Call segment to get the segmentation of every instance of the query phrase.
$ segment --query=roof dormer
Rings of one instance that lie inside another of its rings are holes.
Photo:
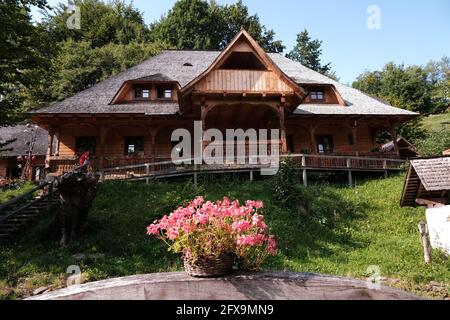
[[[308,94],[301,104],[331,104],[344,106],[346,105],[344,100],[337,90],[334,85],[330,84],[322,83],[309,83],[300,85],[308,92]]]
[[[136,79],[125,81],[115,95],[110,104],[120,104],[135,103],[156,102],[154,101],[163,102],[178,101],[179,84],[177,82],[162,74],[156,74]]]

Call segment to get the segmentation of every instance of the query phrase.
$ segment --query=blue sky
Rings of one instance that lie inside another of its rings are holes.
[[[431,59],[438,60],[444,55],[450,56],[450,1],[446,0],[338,0],[317,0],[311,1],[279,0],[275,1],[259,0],[243,0],[252,14],[257,13],[264,24],[275,31],[277,39],[281,39],[286,46],[285,52],[289,51],[295,43],[296,34],[307,27],[312,37],[323,41],[323,62],[330,62],[343,83],[351,82],[366,69],[374,70],[379,69],[387,62],[411,64],[425,64]],[[133,0],[134,6],[144,13],[145,23],[151,23],[172,7],[176,0]],[[380,7],[381,30],[369,30],[366,23],[369,17],[367,9],[371,4]],[[222,4],[236,2],[232,0],[217,0]],[[49,0],[51,5],[68,1]],[[35,19],[39,19],[39,14],[33,10]]]

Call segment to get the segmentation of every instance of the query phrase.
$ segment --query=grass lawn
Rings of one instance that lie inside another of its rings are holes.
[[[423,119],[423,127],[428,131],[438,132],[444,130],[448,132],[450,131],[450,113],[443,113],[445,114],[441,114],[431,115]]]
[[[450,148],[450,113],[431,115],[423,119],[423,127],[426,131],[426,135],[424,139],[420,141],[418,141],[417,146],[421,155],[426,156],[438,156],[442,154],[442,151],[446,150]]]
[[[72,265],[80,265],[85,281],[92,281],[113,277],[145,273],[182,270],[181,259],[168,251],[161,241],[148,238],[145,234],[146,226],[183,202],[201,194],[210,200],[216,200],[226,196],[244,201],[248,199],[263,200],[268,223],[279,242],[279,255],[267,261],[265,269],[321,273],[366,278],[368,266],[378,265],[387,284],[428,296],[440,298],[450,295],[450,260],[441,253],[433,251],[433,265],[427,267],[423,261],[423,254],[417,224],[420,219],[424,219],[424,208],[399,208],[399,200],[403,183],[403,176],[396,176],[385,180],[374,179],[359,183],[357,187],[351,189],[335,185],[322,184],[303,191],[305,195],[304,204],[295,213],[277,205],[273,199],[273,180],[249,182],[218,179],[203,183],[202,187],[196,188],[190,183],[182,182],[143,184],[116,182],[102,184],[89,217],[89,226],[84,237],[78,243],[62,249],[58,244],[58,237],[47,230],[52,221],[51,215],[16,239],[0,244],[0,298],[12,299],[27,296],[35,289],[42,286],[56,288],[65,286],[66,269]],[[427,285],[431,282],[447,283],[447,288],[439,292],[428,290]]]
[[[0,188],[0,204],[5,203],[10,200],[33,189],[33,188],[37,186],[32,183],[28,182],[27,181],[24,185],[17,189],[7,190],[3,191],[2,192]]]

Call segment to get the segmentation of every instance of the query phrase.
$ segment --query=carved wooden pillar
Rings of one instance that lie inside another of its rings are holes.
[[[357,120],[354,121],[353,120],[350,126],[353,143],[353,144],[352,148],[355,153],[356,156],[359,156],[358,145],[358,130],[359,124]]]
[[[307,126],[309,134],[310,143],[311,153],[313,154],[317,154],[317,149],[315,135],[316,130],[317,126],[315,126],[309,125],[311,126]]]
[[[60,136],[61,138],[60,130],[56,130],[56,143],[54,155],[57,156],[59,156],[60,148]]]
[[[394,151],[397,156],[399,156],[398,139],[398,129],[397,125],[393,125],[390,131],[393,141],[394,147]]]
[[[202,99],[201,110],[201,116],[202,128],[202,132],[199,143],[201,144],[201,149],[202,155],[205,148],[206,147],[203,139],[203,135],[206,130],[206,118],[208,110],[207,111],[208,106],[206,104],[204,99]]]
[[[286,131],[285,122],[285,116],[283,102],[279,107],[280,128],[280,138],[281,154],[285,154],[288,152],[287,143]]]
[[[53,127],[49,127],[48,130],[48,142],[46,156],[45,162],[45,166],[46,168],[50,168],[50,164],[52,155],[52,151],[55,132],[55,130]]]
[[[100,146],[99,150],[97,166],[98,166],[98,169],[103,169],[105,164],[106,148],[106,142],[107,126],[104,126],[104,125],[100,127],[99,133],[99,137],[100,141],[99,142]]]
[[[159,129],[157,128],[158,129],[153,129],[151,132],[151,140],[152,152],[153,162],[157,162],[156,160],[157,156],[156,143],[156,139],[158,132]]]
[[[285,118],[285,112],[284,107],[286,102],[286,98],[283,94],[280,101],[280,105],[278,106],[279,110],[280,131],[280,140],[281,154],[285,154],[288,152],[287,141],[286,133]]]

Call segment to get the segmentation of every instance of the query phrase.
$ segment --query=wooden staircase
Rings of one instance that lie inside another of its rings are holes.
[[[59,202],[59,192],[50,185],[39,187],[37,187],[23,195],[13,199],[0,207],[0,239],[8,237],[15,233],[23,230],[24,228],[40,218],[46,211]],[[44,187],[47,187],[49,191],[45,195],[39,196],[32,196],[37,192],[44,189]]]

